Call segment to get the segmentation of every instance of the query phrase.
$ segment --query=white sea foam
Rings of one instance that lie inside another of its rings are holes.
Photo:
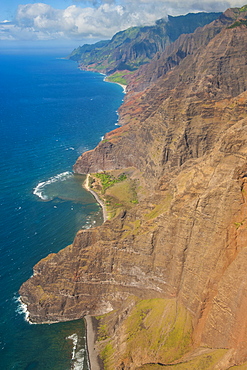
[[[81,146],[75,149],[78,154],[80,155],[85,152],[89,150],[90,148],[86,146]]]
[[[93,227],[93,226],[96,222],[97,221],[93,220],[91,216],[87,216],[85,223],[80,227],[83,229],[89,229]]]
[[[18,296],[14,296],[14,300],[16,301],[17,305],[17,307],[15,311],[19,314],[24,315],[24,316],[25,322],[26,320],[29,324],[33,324],[30,320],[29,318],[30,314],[27,308],[27,305],[22,302],[20,297]]]
[[[78,341],[78,336],[77,334],[73,334],[67,337],[67,339],[69,339],[73,341],[72,357],[72,361],[73,360],[75,359],[75,355]]]
[[[35,195],[45,201],[51,200],[45,193],[44,191],[46,186],[56,182],[59,181],[64,181],[73,176],[73,173],[68,171],[66,171],[48,179],[47,181],[41,182],[34,188],[33,193]]]
[[[83,370],[84,368],[83,364],[84,364],[85,351],[82,347],[76,354],[75,362],[74,363],[72,368],[70,369],[77,370]]]
[[[70,147],[65,149],[68,151],[69,150],[75,150],[75,148],[74,147]]]
[[[78,343],[79,339],[77,334],[75,333],[66,338],[73,341],[73,346],[71,358],[72,362],[71,366],[71,370],[83,370],[83,366],[85,355],[85,349],[83,348],[78,348]]]

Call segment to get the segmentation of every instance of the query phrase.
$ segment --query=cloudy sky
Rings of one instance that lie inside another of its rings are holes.
[[[93,42],[103,39],[111,38],[117,31],[125,29],[131,26],[144,24],[148,25],[153,24],[155,20],[169,15],[178,15],[185,14],[189,12],[208,11],[223,11],[230,7],[240,7],[247,3],[247,0],[221,0],[217,1],[211,0],[86,0],[47,0],[43,2],[19,0],[1,0],[0,5],[0,43],[29,42],[34,42],[38,43],[47,42],[72,42],[76,44],[81,44],[85,42]]]

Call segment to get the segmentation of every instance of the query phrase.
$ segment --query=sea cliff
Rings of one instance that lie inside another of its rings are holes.
[[[74,166],[74,172],[92,174],[92,186],[106,199],[109,209],[115,211],[101,227],[78,232],[73,243],[58,253],[49,255],[34,267],[34,275],[20,287],[21,300],[27,304],[31,320],[38,323],[70,320],[89,315],[96,315],[98,322],[97,349],[106,369],[158,369],[165,365],[169,369],[247,369],[247,281],[246,276],[247,210],[246,206],[247,180],[247,7],[227,10],[220,18],[188,35],[182,35],[161,54],[131,75],[124,104],[120,107],[120,127],[105,135],[104,139],[94,150],[83,153]],[[97,172],[109,176],[107,185],[98,177]],[[121,181],[114,181],[124,174]]]

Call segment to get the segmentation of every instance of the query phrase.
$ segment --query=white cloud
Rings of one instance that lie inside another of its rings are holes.
[[[186,14],[190,12],[197,12],[204,11],[211,12],[215,11],[217,12],[224,11],[230,7],[240,7],[246,4],[246,0],[217,0],[219,1],[211,0],[156,0],[125,0],[125,3],[128,9],[137,9],[143,7],[151,13],[155,13],[158,18],[160,13],[165,12],[167,13],[165,14],[176,15]]]
[[[132,26],[145,24],[148,25],[153,24],[155,20],[164,17],[168,14],[174,15],[185,14],[189,12],[204,11],[225,11],[228,7],[243,6],[246,0],[221,0],[217,1],[207,0],[168,0],[124,0],[120,1],[110,0],[87,0],[88,7],[80,7],[80,2],[85,3],[85,1],[73,0],[79,5],[72,5],[64,9],[56,9],[45,3],[37,3],[22,5],[18,6],[15,22],[0,22],[0,39],[19,40],[34,40],[94,38],[96,39],[109,38],[117,32]]]

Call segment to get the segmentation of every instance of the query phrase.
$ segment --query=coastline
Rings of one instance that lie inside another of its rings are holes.
[[[126,91],[127,85],[124,85],[120,83],[114,81],[110,81],[108,80],[106,75],[105,74],[104,81],[104,82],[113,83],[117,84],[122,87],[124,95],[125,94],[128,92]]]
[[[87,174],[86,177],[86,179],[83,185],[85,189],[91,193],[95,198],[98,203],[99,203],[102,208],[103,212],[103,221],[104,223],[107,219],[107,214],[106,207],[104,203],[99,197],[96,192],[93,191],[89,186],[89,174]]]
[[[97,327],[97,320],[93,317],[88,315],[84,317],[86,336],[86,343],[87,347],[86,349],[88,354],[88,358],[90,367],[91,370],[103,370],[103,364],[98,355],[95,349],[95,339]]]
[[[109,81],[108,78],[108,76],[104,73],[102,73],[96,70],[91,70],[85,69],[80,66],[78,66],[78,68],[84,71],[88,71],[98,73],[104,76],[104,77],[103,81],[105,82],[118,84],[118,85],[122,87],[124,95],[125,94],[127,93],[126,88],[127,90],[127,85],[122,84],[118,82],[113,81]]]
[[[123,92],[125,94],[128,92],[126,91],[127,85],[123,85],[123,84],[117,83],[119,85],[123,88]],[[116,82],[115,82],[116,83]]]
[[[93,317],[88,315],[84,317],[86,337],[86,351],[87,351],[90,370],[103,370],[104,368],[103,363],[96,351],[95,347],[95,343],[97,328],[97,320]],[[99,197],[98,194],[89,187],[89,178],[90,174],[87,174],[85,180],[83,184],[84,188],[91,193],[102,208],[103,214],[103,224],[107,219],[107,212],[105,204]],[[104,82],[115,83],[121,86],[125,95],[126,93],[126,89],[127,85],[124,85],[116,82],[112,82],[107,80],[107,76],[105,74]]]
[[[98,366],[96,361],[100,363],[100,359],[96,360],[93,359],[97,359],[96,351],[95,351],[93,342],[94,338],[96,338],[97,333],[96,329],[98,327],[93,324],[89,325],[87,322],[87,326],[85,331],[87,340],[86,349],[88,352],[91,366],[90,368],[91,370],[95,370],[102,369],[102,367]],[[23,318],[21,316],[21,321],[25,321],[24,326],[25,324],[30,332],[30,330],[34,331],[33,327],[37,327],[36,331],[38,332],[39,331],[38,327],[41,325],[37,324],[30,319],[30,314],[28,310],[29,303],[28,301],[28,305],[24,303],[21,299],[21,297],[19,297],[18,304],[18,309],[20,310],[20,314],[22,314]],[[104,203],[98,196],[95,192],[88,187],[86,190],[90,192],[94,197],[95,198],[97,203],[102,207],[103,215],[103,220],[102,217],[101,215],[101,221],[105,222],[107,219],[106,207]],[[31,191],[36,191],[34,194],[40,198],[37,198],[38,202],[41,200],[44,201],[48,199],[42,199],[41,188],[41,183],[38,183],[36,187],[32,190],[31,188]],[[48,175],[44,182],[43,180],[44,186],[47,181],[49,181],[53,180],[55,175],[50,177]],[[93,322],[97,320],[94,318],[89,318],[84,320],[84,322],[92,320]],[[117,92],[116,93],[117,96],[122,93],[122,88],[121,90],[116,88]],[[55,323],[55,321],[51,322],[44,322],[44,324],[50,324]],[[97,205],[96,206],[96,212],[101,211]],[[22,208],[20,207],[19,206],[17,214],[21,213],[20,209]],[[94,203],[93,197],[90,202]],[[39,256],[39,260],[44,257]],[[110,91],[110,86],[108,86],[107,90],[109,89]],[[61,169],[61,174],[63,173],[63,169]],[[49,207],[53,210],[53,206]],[[56,176],[60,175],[60,173],[59,172]],[[39,195],[38,196],[37,191],[39,191]],[[90,226],[94,228],[95,225]],[[51,252],[52,251],[48,251],[47,254]],[[31,324],[32,325],[32,329],[30,329]],[[101,81],[104,78],[100,78]],[[76,212],[70,212],[71,214]],[[21,284],[23,284],[23,281],[21,281]],[[35,239],[36,241],[36,237],[35,235]],[[90,179],[89,175],[88,178]],[[30,311],[32,312],[31,308]],[[20,205],[22,205],[21,202]]]

